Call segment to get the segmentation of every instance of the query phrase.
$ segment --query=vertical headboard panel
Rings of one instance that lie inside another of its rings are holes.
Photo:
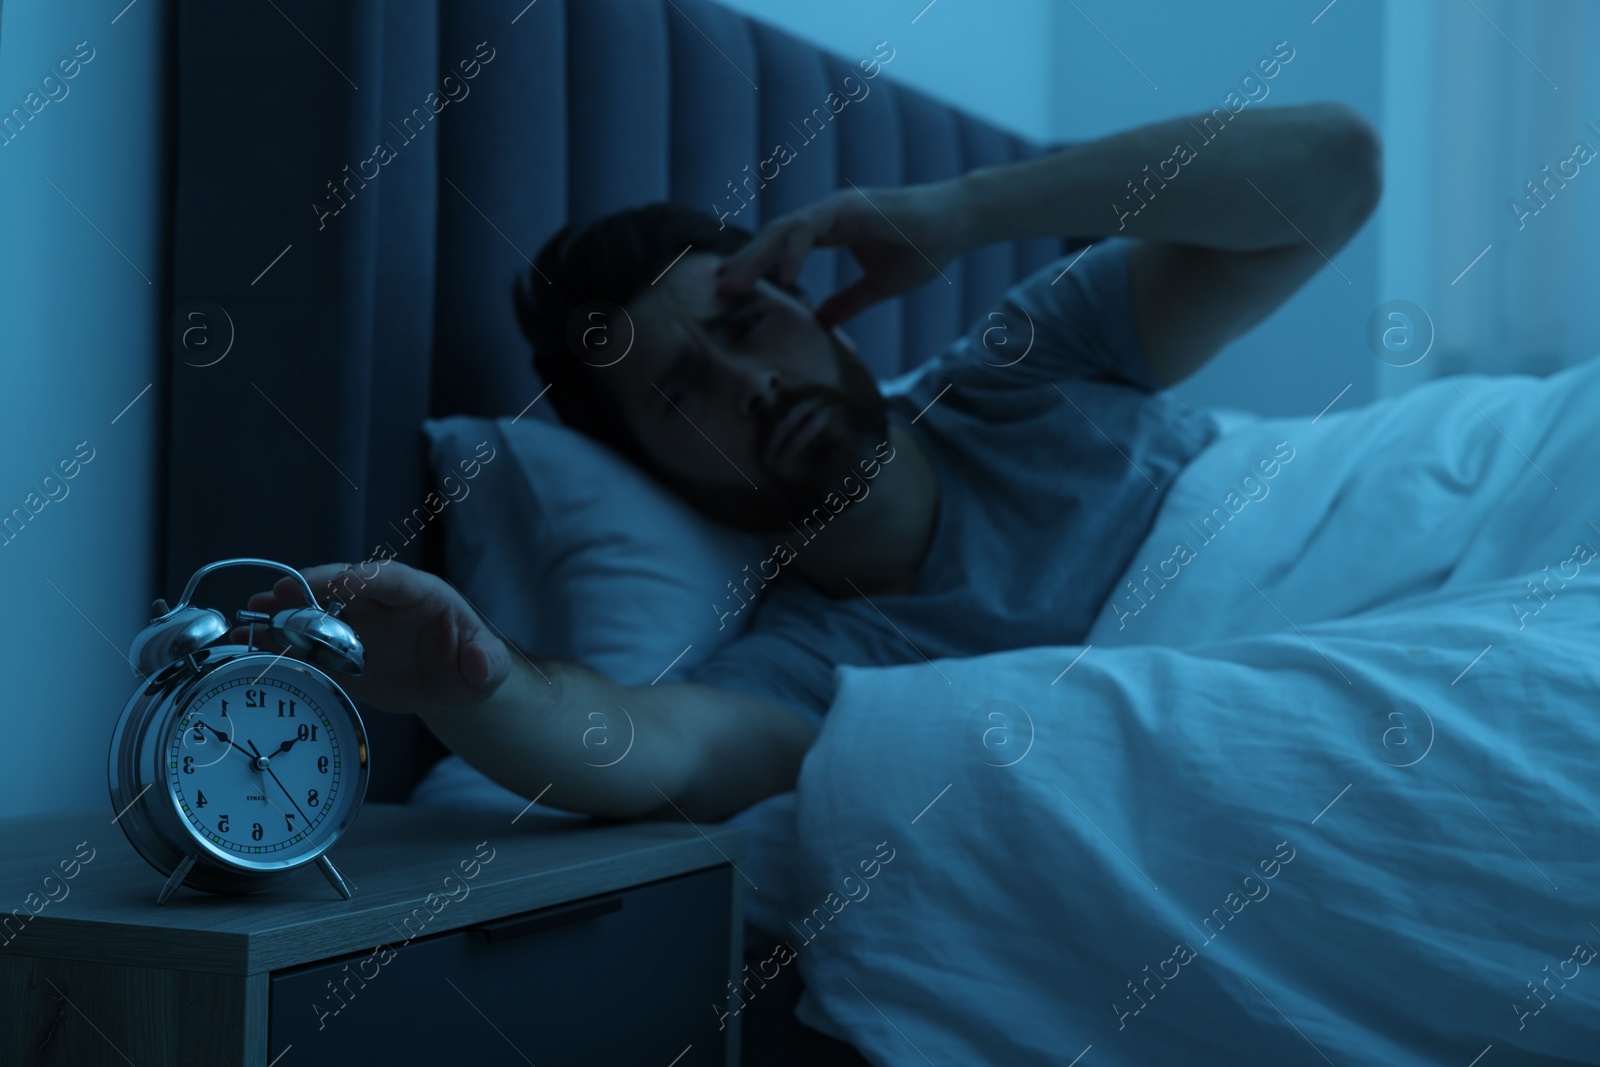
[[[963,296],[962,317],[964,324],[973,322],[994,306],[1012,280],[1023,275],[1017,268],[1015,245],[1011,244],[992,244],[967,252],[968,268]],[[1002,132],[967,115],[961,115],[957,123],[962,145],[964,169],[1007,163],[1016,158],[1016,150],[1012,139]]]
[[[795,210],[833,192],[838,186],[839,137],[812,113],[815,108],[828,115],[824,102],[832,87],[825,55],[772,26],[756,23],[753,28],[759,62],[759,100],[761,133],[757,158],[748,162],[753,173],[764,159],[787,160],[759,195],[762,223]],[[810,256],[797,281],[817,301],[835,288],[837,253]],[[778,145],[792,146],[792,156],[775,156]],[[747,220],[748,212],[741,216],[747,229],[760,229]]]
[[[671,110],[668,90],[670,46],[666,23],[671,14],[663,5],[632,0],[582,0],[567,4],[567,94],[563,103],[569,136],[567,217],[583,223],[625,206],[667,198],[670,178]],[[534,234],[530,254],[551,234]],[[546,195],[534,182],[526,187],[527,196]]]
[[[427,89],[438,93],[444,74],[452,72],[469,93],[440,112],[435,141],[416,146],[435,153],[439,177],[434,200],[423,209],[435,215],[436,268],[433,286],[436,314],[433,344],[431,414],[515,415],[540,389],[511,309],[511,278],[527,268],[542,240],[566,220],[568,191],[568,162],[580,132],[568,118],[568,13],[565,5],[541,0],[519,16],[501,0],[437,0],[439,21],[430,43],[440,76]],[[426,471],[408,463],[412,483],[420,485]],[[415,424],[407,431],[414,442],[421,439]],[[476,60],[476,77],[461,82]],[[410,10],[410,2],[393,2],[390,7]]]
[[[263,556],[290,564],[402,562],[439,570],[439,523],[424,502],[434,490],[418,423],[427,416],[521,412],[541,390],[511,308],[511,282],[560,224],[667,197],[719,213],[749,230],[837,189],[936,180],[978,165],[1034,155],[1041,149],[889,78],[863,79],[856,56],[837,56],[707,0],[275,0],[273,5],[174,0],[177,77],[172,258],[172,366],[161,381],[169,424],[165,570],[152,594],[174,598],[196,567],[229,556]],[[1042,239],[977,250],[944,267],[945,277],[846,324],[872,371],[886,377],[917,365],[961,332],[1008,284],[1076,243]],[[374,800],[400,800],[441,748],[414,721],[370,710]],[[838,251],[812,256],[799,281],[817,301],[857,274],[853,259]],[[197,602],[231,612],[271,575],[224,572],[201,588]],[[871,91],[833,113],[828,93],[846,94],[846,75]],[[216,343],[207,350],[183,344],[198,323]],[[780,143],[794,154],[774,170],[770,161]]]
[[[716,4],[684,2],[681,13],[663,4],[671,53],[669,97],[671,118],[670,199],[724,218],[724,223],[753,230],[759,227],[759,206],[744,207],[733,190],[764,155],[758,100],[750,79],[758,79],[759,69],[750,22],[740,15]]]
[[[424,100],[441,83],[437,38],[438,0],[415,0],[401,13],[391,6],[383,11],[381,83],[371,87],[365,140],[349,145],[352,170],[376,175],[358,195],[372,198],[378,209],[371,272],[362,282],[366,292],[360,300],[371,308],[366,378],[368,385],[364,436],[369,448],[361,482],[365,521],[359,561],[371,555],[378,537],[386,538],[402,559],[417,563],[429,516],[415,483],[416,463],[425,459],[414,429],[428,413],[435,362],[434,347],[439,175],[434,142],[442,131]],[[380,143],[396,154],[388,164],[365,165]]]
[[[915,183],[939,180],[967,170],[961,138],[959,115],[926,95],[912,91],[900,91],[896,97],[900,105],[906,162],[905,181]],[[973,256],[966,255],[940,268],[951,284],[932,282],[902,297],[903,344],[901,364],[907,369],[931,355],[963,331],[970,322],[964,311],[967,267]]]
[[[188,576],[202,564],[228,556],[265,556],[303,560],[357,554],[365,541],[367,508],[360,486],[366,475],[377,199],[360,194],[341,208],[333,183],[375,124],[381,95],[382,7],[375,2],[324,9],[306,2],[295,6],[301,32],[268,6],[211,4],[186,0],[175,5],[178,114],[174,125],[171,360],[165,382],[169,423],[167,554],[160,594],[174,602]],[[216,590],[260,588],[270,575],[219,573]],[[303,32],[315,35],[341,61],[338,68],[307,49]]]
[[[875,78],[865,79],[858,62],[869,55],[848,61],[830,58],[830,86],[846,102],[836,119],[840,149],[837,187],[848,190],[858,185],[868,197],[872,187],[902,186],[907,180],[905,130],[896,88],[880,68]],[[855,341],[860,358],[878,378],[889,378],[909,368],[909,355],[902,336],[902,312],[892,301],[874,306],[844,324],[842,328]],[[835,251],[837,282],[844,287],[860,277],[861,270],[847,251]],[[944,293],[947,299],[960,290],[953,276],[948,283],[940,279],[929,286]],[[824,292],[813,294],[818,303],[828,295]]]

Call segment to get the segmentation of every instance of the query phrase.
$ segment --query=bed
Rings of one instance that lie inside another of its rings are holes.
[[[749,970],[727,1007],[762,1037],[784,1022],[791,997],[809,1057],[862,1055],[870,1063],[1196,1063],[1373,1062],[1406,1067],[1470,1061],[1492,1050],[1518,1064],[1600,1063],[1600,984],[1582,979],[1600,944],[1600,719],[1591,712],[1600,675],[1600,589],[1587,566],[1600,556],[1592,412],[1600,406],[1600,357],[1551,376],[1446,377],[1388,401],[1309,419],[1225,413],[1221,435],[1182,471],[1082,643],[878,667],[836,667],[839,688],[795,790],[764,799],[727,821],[748,830]],[[450,756],[424,777],[414,801],[519,812],[526,802]],[[628,585],[672,619],[696,615],[742,548],[700,536],[713,560],[676,606],[635,568]],[[441,458],[486,432],[508,451],[543,456],[509,421],[453,418],[427,424]],[[456,517],[480,536],[507,507],[490,480]],[[929,400],[942,383],[914,372],[883,385]],[[600,632],[585,659],[649,643]],[[604,603],[602,569],[560,575]],[[677,552],[664,537],[630,555],[659,561]],[[487,548],[451,543],[463,573]],[[517,603],[507,599],[491,613],[519,628]],[[674,651],[670,642],[647,654],[647,676]],[[582,508],[544,501],[547,516],[582,516]],[[532,513],[490,535],[507,545]],[[615,546],[628,523],[589,537]],[[492,574],[518,570],[516,561],[493,559]],[[683,556],[674,582],[697,565]]]

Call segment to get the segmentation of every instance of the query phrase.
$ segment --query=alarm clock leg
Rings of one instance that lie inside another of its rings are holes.
[[[192,854],[186,854],[174,870],[158,895],[157,900],[158,905],[164,904],[183,883],[187,875],[196,862],[196,857]]]
[[[343,899],[351,899],[352,894],[346,882],[334,866],[329,858],[324,854],[317,859],[316,864]]]

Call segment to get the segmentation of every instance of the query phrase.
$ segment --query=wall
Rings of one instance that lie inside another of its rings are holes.
[[[0,811],[8,815],[89,806],[108,808],[105,766],[110,732],[136,681],[124,654],[158,591],[152,587],[159,508],[160,302],[165,300],[162,77],[167,7],[165,0],[61,5],[11,0],[0,13],[0,111],[24,110],[0,138],[0,201],[8,206],[0,237],[0,517],[21,513],[0,536],[0,665],[4,667],[3,740],[0,746]],[[72,58],[80,41],[85,58],[70,79],[60,79],[59,61]]]

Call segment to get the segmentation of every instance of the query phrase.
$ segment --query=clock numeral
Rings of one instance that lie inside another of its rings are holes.
[[[314,741],[318,740],[318,726],[306,724],[302,724],[297,728],[298,740],[305,741],[307,740]]]
[[[266,708],[265,702],[266,696],[263,690],[253,689],[248,689],[246,692],[245,706],[251,708]]]
[[[204,807],[208,803],[204,795],[203,791],[197,792],[197,807]]]
[[[317,767],[319,772],[324,774],[328,773],[329,767],[329,761],[327,756],[322,756],[318,758]]]
[[[193,765],[194,761],[194,756],[185,756],[183,759],[183,773],[190,774],[194,773],[194,769]]]
[[[227,833],[229,830],[229,816],[223,813],[218,820],[217,827],[219,833]]]
[[[228,715],[228,701],[224,698],[221,702],[221,715],[225,717]]]
[[[292,699],[287,701],[287,717],[295,717],[296,702]],[[286,701],[279,698],[278,705],[278,717],[286,717],[285,707]]]
[[[314,806],[318,804],[318,800],[319,794],[317,790],[312,789],[307,792],[307,802],[308,806]]]
[[[258,841],[262,839],[263,835],[263,829],[261,823],[253,823],[252,839]]]
[[[205,735],[200,725],[194,726],[193,735],[193,740],[203,742],[205,739]]]
[[[285,813],[286,825],[286,829],[289,833],[293,833],[293,820],[295,816],[289,813]]]

